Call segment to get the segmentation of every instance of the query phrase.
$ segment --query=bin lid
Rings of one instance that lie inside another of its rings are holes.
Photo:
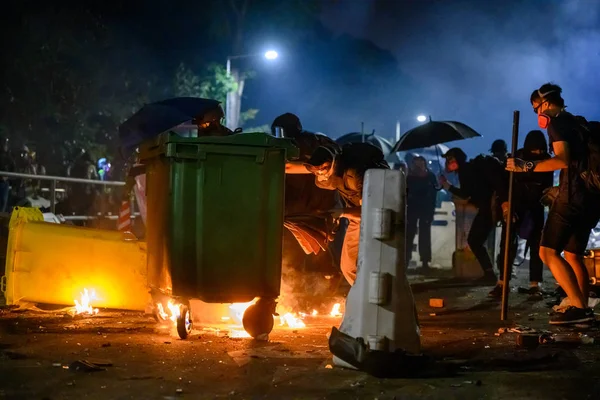
[[[179,135],[171,131],[164,133],[153,139],[147,141],[141,146],[159,147],[165,151],[168,143],[195,144],[244,146],[259,147],[273,147],[286,149],[286,155],[288,159],[296,159],[299,155],[299,150],[295,145],[292,139],[284,138],[278,138],[263,132],[256,132],[242,133],[225,136],[210,136],[186,138]]]

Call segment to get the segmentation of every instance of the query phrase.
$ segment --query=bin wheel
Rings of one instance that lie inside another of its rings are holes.
[[[180,311],[179,315],[176,322],[177,328],[177,333],[181,339],[186,339],[191,332],[192,328],[192,323],[191,314],[189,308],[189,306],[185,305],[180,305],[179,311]]]
[[[245,310],[242,320],[243,326],[246,332],[254,338],[264,334],[269,334],[272,330],[274,326],[274,320],[273,313],[270,307],[263,305],[259,303],[252,305]]]

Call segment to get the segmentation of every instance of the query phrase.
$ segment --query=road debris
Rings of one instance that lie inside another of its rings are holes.
[[[429,306],[433,308],[443,308],[444,306],[444,299],[436,298],[430,298],[429,301]]]

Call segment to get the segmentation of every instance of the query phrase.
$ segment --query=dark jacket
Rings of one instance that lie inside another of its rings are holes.
[[[544,190],[552,186],[554,182],[554,172],[535,173],[531,173],[523,173],[515,174],[515,194],[513,198],[515,202],[517,212],[524,211],[528,209],[544,207],[539,203]],[[545,152],[541,154],[535,154],[528,152],[524,149],[518,149],[514,157],[529,161],[539,161],[551,158],[549,154]]]
[[[406,180],[407,190],[407,207],[411,209],[411,212],[424,212],[434,214],[436,205],[437,190],[436,189],[436,177],[432,172],[428,170],[425,176],[411,174],[409,170]]]
[[[486,208],[487,210],[492,204],[493,200],[500,204],[508,200],[508,175],[500,161],[494,157],[481,155],[460,166],[458,172],[460,188],[452,186],[449,191],[457,196],[467,200],[480,209]]]

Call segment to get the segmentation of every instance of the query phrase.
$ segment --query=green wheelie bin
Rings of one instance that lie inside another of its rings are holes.
[[[276,300],[280,293],[284,202],[285,160],[297,157],[297,149],[289,139],[277,138],[265,133],[244,133],[221,137],[185,138],[168,131],[140,145],[140,160],[146,167],[147,224],[146,228],[148,279],[151,292],[176,298],[181,305],[177,325],[179,336],[185,338],[191,329],[190,299],[198,299],[207,303],[228,303],[247,302],[257,297],[258,301],[246,310],[243,318],[244,328],[254,337],[272,331]]]

